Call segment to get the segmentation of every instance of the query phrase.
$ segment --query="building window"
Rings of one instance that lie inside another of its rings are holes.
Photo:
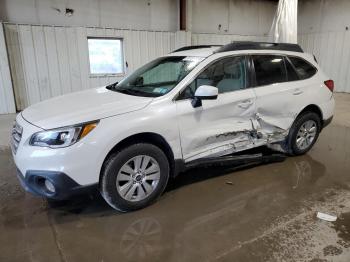
[[[90,62],[90,73],[94,75],[117,75],[124,74],[122,39],[106,38],[88,38],[89,64]]]

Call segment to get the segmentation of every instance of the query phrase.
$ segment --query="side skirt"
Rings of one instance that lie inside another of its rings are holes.
[[[215,157],[210,157],[197,159],[186,163],[182,160],[175,160],[175,169],[174,176],[177,176],[181,172],[185,171],[191,168],[198,167],[213,166],[211,165],[222,166],[238,165],[257,164],[263,164],[277,162],[282,162],[288,157],[282,153],[273,153],[269,154],[258,153],[254,154],[248,154],[230,155]]]

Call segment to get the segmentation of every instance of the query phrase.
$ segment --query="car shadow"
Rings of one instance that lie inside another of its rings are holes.
[[[167,193],[185,186],[226,175],[236,171],[244,170],[263,165],[267,165],[277,161],[273,158],[269,161],[257,161],[249,163],[237,165],[221,166],[216,165],[204,167],[196,167],[189,169],[175,177],[170,179],[163,195]],[[55,211],[64,212],[60,215],[81,214],[91,216],[106,216],[118,214],[105,201],[97,190],[89,194],[76,196],[70,200],[56,201],[48,200],[48,207]],[[313,159],[308,155],[305,155],[301,157],[295,157],[295,166],[293,169],[297,174],[294,176],[305,176],[300,168],[298,163],[309,163],[306,167],[313,169],[318,169],[313,172],[307,176],[311,179],[309,182],[313,182],[318,179],[320,175],[324,173],[325,167]],[[263,154],[276,153],[276,152],[264,150]],[[255,150],[248,153],[254,154],[257,151]],[[321,166],[323,168],[317,168]],[[299,182],[295,182],[296,185]]]
[[[232,164],[224,166],[216,165],[201,167],[197,167],[191,168],[170,179],[164,193],[163,194],[182,187],[188,185],[206,180],[231,173],[235,171],[247,169],[264,164],[268,164],[274,162],[272,157],[271,162],[265,160],[263,164],[262,161],[253,161],[250,163],[240,164],[238,165]],[[88,194],[74,196],[74,197],[70,199],[57,201],[55,200],[48,200],[48,207],[57,211],[61,211],[68,214],[79,214],[103,216],[114,214],[115,215],[116,213],[105,201],[96,189]],[[261,153],[265,155],[277,153],[266,148],[246,151],[246,154],[252,154]]]
[[[68,214],[78,214],[104,216],[111,215],[115,215],[116,213],[105,201],[98,191],[97,189],[87,194],[77,195],[70,199],[64,200],[47,200],[48,207],[57,211],[61,211]],[[253,164],[224,167],[210,167],[192,168],[180,174],[175,178],[171,178],[163,194],[188,185],[231,173],[231,172],[250,168],[256,166],[261,165],[261,163],[251,163]]]

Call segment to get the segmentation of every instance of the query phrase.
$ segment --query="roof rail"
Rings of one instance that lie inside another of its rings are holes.
[[[283,43],[274,43],[264,42],[242,41],[235,41],[233,42],[225,45],[215,51],[215,53],[231,51],[244,50],[281,50],[286,51],[299,52],[303,53],[303,51],[301,47],[297,44]]]
[[[188,46],[182,47],[171,52],[172,53],[176,52],[189,50],[196,49],[204,48],[219,47],[223,47],[223,45],[197,45],[193,46]]]

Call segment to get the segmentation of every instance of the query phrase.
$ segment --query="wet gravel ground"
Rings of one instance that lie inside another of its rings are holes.
[[[11,158],[10,150],[7,146],[0,149],[0,261],[315,261],[350,261],[350,128],[338,126],[330,126],[323,131],[319,140],[311,151],[304,156],[287,158],[284,162],[239,168],[199,168],[190,170],[182,174],[170,183],[167,190],[158,202],[144,210],[123,214],[117,213],[109,207],[97,193],[62,202],[49,202],[23,192],[15,175],[15,167]],[[315,216],[318,211],[337,216],[337,222],[322,221]]]

